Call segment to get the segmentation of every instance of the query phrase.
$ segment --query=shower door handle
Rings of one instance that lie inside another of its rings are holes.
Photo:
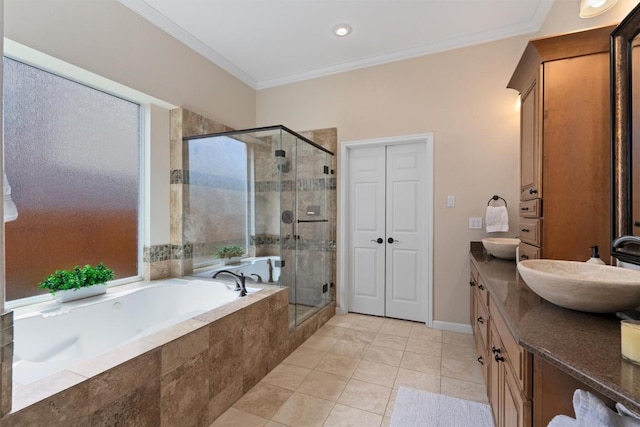
[[[372,239],[371,241],[374,242],[378,242],[376,243],[381,244],[385,241],[383,239],[379,237],[380,238],[378,238],[375,240]]]

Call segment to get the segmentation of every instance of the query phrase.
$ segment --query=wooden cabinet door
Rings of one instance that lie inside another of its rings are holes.
[[[494,359],[494,353],[488,352],[487,357],[489,382],[488,387],[489,388],[488,393],[489,401],[492,411],[494,422],[497,427],[501,427],[501,416],[500,412],[501,404],[501,398],[503,382],[503,374],[500,363]],[[495,348],[501,348],[502,344],[492,323],[490,329],[490,349]]]
[[[541,197],[541,156],[539,136],[539,116],[538,87],[537,80],[534,80],[533,84],[526,92],[522,94],[521,113],[521,194],[520,198],[522,201],[529,200]]]
[[[527,427],[531,426],[531,404],[529,400],[523,397],[518,383],[508,365],[501,363],[501,368],[503,371],[503,388],[501,398],[502,407],[501,410],[501,427]]]
[[[579,261],[589,260],[589,247],[595,245],[608,249],[611,242],[610,203],[611,186],[610,181],[611,174],[609,62],[609,52],[605,52],[544,63],[544,106],[543,135],[544,153],[543,162],[544,212],[543,245],[545,258]]]

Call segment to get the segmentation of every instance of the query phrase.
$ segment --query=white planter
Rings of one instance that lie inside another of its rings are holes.
[[[100,295],[106,293],[107,288],[106,284],[93,285],[93,286],[69,290],[56,291],[55,296],[55,301],[62,303]]]
[[[233,257],[231,258],[227,258],[223,259],[224,266],[225,265],[233,265],[240,264],[241,262],[241,257]]]

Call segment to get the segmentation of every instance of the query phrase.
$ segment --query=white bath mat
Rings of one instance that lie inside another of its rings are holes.
[[[489,405],[480,403],[405,387],[400,387],[395,404],[391,420],[390,427],[494,427],[491,411]]]

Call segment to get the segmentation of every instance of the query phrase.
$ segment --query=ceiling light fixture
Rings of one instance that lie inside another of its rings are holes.
[[[590,18],[601,14],[613,7],[616,4],[617,0],[580,0],[580,12],[579,16],[582,18]]]
[[[335,35],[339,37],[343,37],[348,35],[352,32],[352,28],[350,25],[346,24],[339,24],[335,26],[334,26],[332,31]]]

